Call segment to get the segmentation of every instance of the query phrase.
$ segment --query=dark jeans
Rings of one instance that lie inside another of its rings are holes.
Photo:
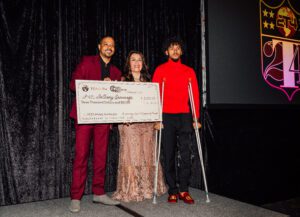
[[[168,194],[176,194],[180,191],[181,192],[188,191],[189,181],[191,170],[191,151],[190,151],[192,127],[192,117],[190,113],[181,113],[175,114],[163,113],[163,123],[164,127],[162,135],[163,154],[164,164],[164,172],[167,183],[169,187]],[[180,166],[178,169],[178,179],[179,189],[176,184],[176,170],[175,159],[177,151],[178,150],[180,154]]]

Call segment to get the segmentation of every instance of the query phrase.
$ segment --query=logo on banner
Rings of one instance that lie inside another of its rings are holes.
[[[299,26],[300,18],[300,9],[296,10],[290,2],[289,0],[283,0],[279,5],[274,5],[273,1],[266,2],[268,1],[260,0],[260,27],[261,49],[261,71],[264,79],[268,85],[283,92],[287,97],[289,101],[292,101],[296,93],[300,91],[300,30]]]
[[[84,85],[82,88],[83,91],[86,92],[90,89],[89,88],[87,85]]]

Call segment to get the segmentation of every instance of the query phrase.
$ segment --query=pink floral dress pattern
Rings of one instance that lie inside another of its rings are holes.
[[[121,124],[118,126],[120,135],[119,164],[117,178],[117,188],[111,197],[114,199],[126,202],[133,201],[141,201],[145,199],[149,199],[153,197],[155,169],[155,132],[153,128],[154,123],[134,123],[129,125]],[[162,195],[167,191],[162,172],[161,166],[159,163],[158,176],[157,195]]]

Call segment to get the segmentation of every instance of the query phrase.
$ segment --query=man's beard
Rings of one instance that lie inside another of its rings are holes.
[[[111,52],[110,53],[106,53],[106,51],[102,52],[102,56],[107,58],[111,58],[113,56],[114,52],[110,50]]]
[[[178,62],[180,58],[176,58],[176,59],[171,57],[171,60],[174,62]]]

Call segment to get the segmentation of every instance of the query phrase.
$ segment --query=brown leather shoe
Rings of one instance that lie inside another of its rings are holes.
[[[170,203],[177,203],[178,199],[178,195],[176,194],[169,194],[168,201]]]
[[[179,195],[179,199],[184,201],[185,203],[189,204],[193,204],[195,203],[194,199],[190,196],[189,192],[180,192]]]

